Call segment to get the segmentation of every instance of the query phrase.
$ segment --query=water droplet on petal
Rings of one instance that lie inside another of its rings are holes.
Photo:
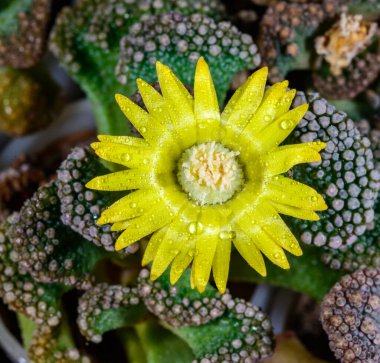
[[[146,127],[142,127],[140,131],[142,132],[140,133],[145,133],[147,131]]]
[[[137,204],[135,203],[130,203],[130,207],[132,208],[136,208],[137,206]]]
[[[233,238],[233,233],[229,231],[223,231],[219,233],[219,238],[223,240],[229,240]]]
[[[312,202],[316,202],[318,200],[317,196],[312,196],[311,199]]]
[[[275,257],[273,258],[277,260],[280,259],[281,255],[281,254],[277,252],[278,253],[275,253],[273,257]]]
[[[191,222],[188,226],[188,230],[190,234],[198,234],[202,232],[203,228],[202,224],[198,222]]]
[[[291,128],[293,125],[293,124],[292,120],[286,119],[288,120],[284,120],[280,122],[280,126],[283,130],[287,130]]]

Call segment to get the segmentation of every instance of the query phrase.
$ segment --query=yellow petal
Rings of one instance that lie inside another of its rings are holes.
[[[158,144],[163,131],[162,129],[146,111],[126,97],[120,94],[116,94],[115,98],[120,108],[124,114],[128,119],[135,127],[138,131],[143,137],[150,145],[154,145]]]
[[[259,226],[258,227],[250,229],[246,231],[252,241],[261,252],[271,261],[276,265],[284,269],[289,269],[290,267],[289,263],[283,249]]]
[[[170,69],[158,61],[156,65],[158,77],[163,97],[164,97],[171,119],[176,122],[175,127],[178,131],[179,136],[181,137],[181,141],[186,148],[192,145],[196,142],[196,123],[193,108],[193,101],[192,97],[186,89],[177,78]]]
[[[265,276],[267,274],[264,260],[262,254],[256,246],[252,241],[246,234],[241,231],[236,231],[236,237],[233,241],[236,248],[240,254],[254,270],[256,270],[260,275]]]
[[[166,235],[165,236],[162,242],[158,248],[156,255],[153,261],[151,272],[151,279],[155,280],[163,274],[175,257],[178,254],[182,247],[184,242],[183,240],[174,240]]]
[[[288,92],[286,92],[278,102],[276,110],[276,113],[275,118],[277,118],[284,114],[284,113],[288,112],[291,105],[296,94],[296,90],[294,89],[293,89]]]
[[[174,259],[170,272],[170,280],[171,284],[175,284],[192,261],[194,257],[195,251],[195,238],[191,238],[190,240],[186,241],[182,247],[181,251]]]
[[[257,219],[254,212],[247,211],[241,214],[236,220],[236,222],[239,226],[238,230],[242,230],[250,239],[255,246],[270,260],[275,264],[282,268],[287,269],[290,267],[285,254],[283,250],[276,242],[276,240],[269,236],[264,230],[261,224],[260,216],[259,214]]]
[[[286,250],[294,255],[298,256],[302,256],[302,251],[297,240],[288,227],[271,204],[266,202],[262,202],[255,209],[255,219],[259,220],[259,223],[263,230],[279,245]]]
[[[99,142],[93,143],[91,145],[97,155],[103,159],[108,161],[122,165],[131,168],[135,168],[146,169],[151,167],[150,162],[152,159],[152,151],[148,148],[137,148],[133,146],[113,143]]]
[[[163,242],[161,244],[158,250],[152,266],[151,275],[153,279],[158,278],[166,269],[172,261],[181,251],[185,243],[190,239],[194,237],[193,232],[191,228],[192,224],[198,222],[199,211],[199,207],[194,207],[190,204],[187,204],[184,210],[181,211],[169,226]]]
[[[268,67],[264,67],[251,75],[248,79],[235,93],[231,98],[225,108],[221,116],[221,122],[227,134],[223,137],[233,139],[239,135],[255,112],[256,112],[262,101],[268,72]]]
[[[147,171],[133,170],[125,170],[119,172],[107,174],[107,175],[96,177],[86,184],[86,188],[107,191],[122,191],[134,189],[145,188],[152,185],[152,181],[151,176]]]
[[[144,139],[136,137],[126,136],[118,136],[102,135],[98,135],[98,137],[99,141],[103,142],[112,143],[122,144],[137,147],[149,147],[149,145]]]
[[[286,93],[286,89],[288,85],[288,81],[283,81],[285,82],[277,83],[270,88],[265,92],[263,101],[257,111],[249,121],[244,129],[243,133],[256,133],[273,122],[275,118],[278,111],[278,103],[284,95]]]
[[[310,210],[325,210],[328,208],[321,195],[312,188],[304,184],[283,176],[276,176],[267,182],[265,195],[274,202],[288,205],[299,208]]]
[[[308,107],[307,103],[291,110],[277,119],[266,127],[262,131],[251,137],[259,145],[262,152],[269,151],[283,142],[294,129],[307,111]]]
[[[286,145],[279,147],[274,150],[267,153],[262,159],[263,169],[265,172],[265,176],[272,176],[284,173],[297,164],[315,162],[321,161],[321,156],[318,151],[322,149],[327,145],[325,143],[319,142],[314,143],[306,143],[302,144]]]
[[[154,122],[160,124],[161,140],[167,140],[165,139],[174,140],[180,140],[180,136],[174,126],[175,124],[171,119],[167,103],[162,95],[153,87],[151,85],[140,79],[137,79],[137,83],[139,91],[143,99],[145,107],[146,107],[150,115],[154,118]],[[180,151],[180,143],[166,142],[165,144],[170,146],[172,150],[177,153]]]
[[[135,242],[140,240],[144,237],[149,235],[161,228],[169,224],[174,217],[171,212],[165,205],[160,208],[154,209],[143,215],[134,219],[128,221],[124,223],[120,221],[120,225],[118,226],[119,223],[114,224],[113,228],[116,224],[119,228],[116,229],[126,229],[119,237],[116,242],[115,249],[120,250],[130,245]]]
[[[197,141],[200,142],[211,141],[217,139],[218,135],[220,120],[220,112],[216,93],[209,68],[203,57],[200,57],[197,64],[194,83],[194,109],[197,126]]]
[[[104,211],[101,216],[97,222],[99,224],[105,224],[119,222],[134,218],[140,216],[155,207],[162,202],[162,200],[155,191],[138,190],[120,199],[115,203]]]
[[[192,268],[194,271],[195,282],[198,289],[201,293],[205,290],[209,279],[216,248],[219,241],[219,233],[221,229],[220,223],[221,219],[218,213],[204,213],[202,209],[201,217],[199,222],[202,226],[202,232],[196,237],[196,248],[194,260]]]
[[[232,238],[224,238],[220,239],[217,245],[214,257],[212,269],[213,269],[213,276],[217,287],[220,293],[225,293],[229,271],[230,262],[231,246],[231,242]]]
[[[313,211],[295,207],[288,205],[282,204],[277,202],[271,201],[272,204],[277,211],[277,212],[281,214],[290,216],[301,219],[313,221],[318,221],[320,218],[317,213]]]
[[[156,256],[158,249],[162,242],[167,231],[168,227],[165,227],[160,229],[152,235],[151,239],[150,239],[145,251],[144,254],[142,261],[142,266],[146,266],[148,264],[153,261]]]

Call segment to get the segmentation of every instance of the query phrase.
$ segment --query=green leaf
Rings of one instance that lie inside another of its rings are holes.
[[[288,256],[289,262],[291,266],[289,270],[284,270],[270,263],[267,264],[267,277],[263,277],[257,273],[246,263],[242,259],[235,251],[232,256],[230,270],[230,280],[243,282],[264,283],[284,287],[299,292],[304,293],[318,300],[322,300],[324,296],[337,281],[343,276],[342,272],[331,270],[321,261],[321,255],[324,251],[319,248],[302,245],[303,255],[300,257]]]
[[[193,354],[189,346],[185,342],[165,328],[153,322],[148,322],[136,325],[135,328],[140,342],[146,353],[147,363],[166,363],[175,361],[175,363],[190,363],[194,358]]]

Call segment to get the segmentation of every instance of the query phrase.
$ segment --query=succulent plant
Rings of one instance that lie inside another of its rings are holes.
[[[141,76],[147,83],[152,83],[156,80],[155,63],[158,59],[163,63],[168,65],[175,73],[180,75],[181,82],[191,86],[194,81],[194,73],[196,62],[200,56],[205,57],[212,71],[219,100],[223,102],[233,76],[244,69],[254,69],[260,65],[260,55],[250,35],[243,34],[230,23],[225,21],[219,23],[209,17],[199,14],[194,14],[189,17],[176,13],[169,13],[145,18],[131,27],[128,34],[121,39],[119,60],[116,70],[116,75],[121,83],[128,83],[133,88],[137,78]]]
[[[14,217],[9,217],[9,221],[5,222],[0,225],[0,296],[6,305],[12,310],[23,314],[36,323],[45,325],[52,328],[58,325],[61,319],[60,304],[59,299],[65,290],[58,284],[44,285],[35,281],[26,271],[13,260],[14,246],[13,242],[8,236],[8,231],[14,221]]]
[[[333,18],[338,11],[341,4],[337,1],[328,1],[321,3],[316,2],[296,3],[289,3],[282,1],[274,4],[268,7],[261,21],[260,32],[258,43],[259,49],[263,59],[263,63],[269,67],[270,71],[269,77],[272,82],[282,81],[287,73],[295,69],[306,69],[310,67],[311,61],[311,51],[308,42],[316,33],[322,22],[329,18]]]
[[[58,189],[57,194],[60,200],[60,205],[61,221],[68,227],[96,245],[102,247],[107,251],[115,251],[114,246],[114,242],[118,235],[116,232],[111,232],[110,225],[100,226],[96,223],[100,216],[107,206],[121,197],[120,193],[109,194],[88,190],[84,185],[90,180],[99,172],[104,174],[109,170],[100,163],[94,152],[86,148],[75,147],[64,161],[58,170],[57,175],[57,185]],[[124,251],[132,253],[138,249],[138,245],[134,244]]]
[[[70,73],[79,83],[93,103],[100,131],[106,134],[122,135],[128,133],[127,126],[120,112],[115,105],[112,95],[118,92],[125,92],[131,96],[136,90],[134,80],[142,74],[152,80],[155,76],[152,66],[155,56],[163,57],[162,47],[167,47],[165,59],[173,62],[173,67],[184,72],[180,76],[185,81],[192,80],[192,72],[188,71],[187,63],[190,55],[194,65],[196,58],[196,54],[200,52],[206,56],[211,66],[215,66],[215,71],[221,78],[219,95],[223,98],[234,73],[245,67],[256,67],[260,59],[250,36],[241,33],[227,22],[217,22],[224,14],[219,1],[175,1],[169,0],[140,2],[125,0],[121,2],[110,0],[103,2],[95,0],[81,0],[71,8],[67,8],[62,11],[53,30],[50,42],[51,49]],[[226,50],[226,45],[222,44],[223,36],[228,43],[233,41],[234,45]],[[240,55],[239,62],[232,61],[232,54]],[[217,33],[219,38],[208,33],[210,28]],[[225,37],[225,31],[230,31],[232,36]],[[144,55],[146,51],[150,58],[145,61]],[[226,64],[221,65],[220,59],[226,60]],[[171,11],[175,11],[178,15],[169,15]],[[224,72],[227,63],[230,70]],[[192,39],[194,31],[198,36]],[[177,46],[179,36],[182,40]],[[123,84],[128,81],[128,85]]]
[[[53,120],[55,113],[59,108],[59,88],[47,73],[41,69],[18,70],[6,67],[0,68],[0,131],[10,135],[18,136],[28,134],[39,130],[49,125]]]
[[[15,219],[10,232],[10,236],[13,242],[14,249],[12,257],[18,263],[20,267],[29,272],[35,280],[44,283],[59,282],[69,286],[75,285],[81,288],[87,288],[91,285],[92,277],[90,273],[97,261],[105,256],[105,252],[70,229],[61,222],[60,202],[57,193],[57,187],[54,181],[47,185],[40,187],[31,199],[27,200]]]
[[[319,61],[318,70],[314,72],[313,77],[314,85],[323,96],[332,99],[350,99],[355,97],[368,87],[377,77],[380,71],[380,46],[376,22],[368,22],[364,20],[361,14],[349,15],[342,13],[339,20],[322,36],[318,36],[315,40],[315,49],[320,58]]]
[[[8,168],[0,172],[0,221],[4,222],[9,215],[19,209],[23,203],[38,187],[41,181],[45,179],[46,176],[44,170],[30,163],[23,157],[21,157]]]
[[[178,336],[187,342],[192,349],[197,362],[213,362],[234,361],[238,362],[246,360],[256,361],[271,355],[273,347],[273,339],[272,328],[269,318],[258,308],[242,299],[233,299],[230,294],[220,295],[213,287],[208,286],[204,295],[190,289],[189,279],[190,271],[186,271],[175,286],[171,286],[168,272],[162,276],[155,282],[150,281],[148,270],[142,270],[139,279],[139,290],[149,310],[161,319],[165,326]]]
[[[297,141],[310,142],[319,140],[328,144],[322,152],[322,162],[312,165],[301,165],[294,169],[293,177],[310,185],[322,192],[329,209],[320,214],[321,219],[308,226],[308,222],[296,221],[297,226],[301,234],[301,240],[305,243],[328,247],[332,249],[340,249],[353,244],[367,229],[367,225],[373,221],[375,215],[374,209],[379,187],[380,174],[374,165],[374,160],[369,140],[361,135],[355,124],[345,113],[337,111],[334,107],[316,93],[305,94],[301,92],[295,98],[294,105],[298,106],[303,103],[310,103],[310,109],[298,126],[291,139]]]
[[[136,288],[123,287],[119,285],[110,285],[103,283],[95,286],[85,292],[80,299],[78,306],[78,325],[82,334],[86,339],[95,343],[101,342],[102,336],[105,332],[130,325],[131,326],[138,323],[142,319],[146,313],[146,309],[142,303]]]
[[[116,99],[124,113],[144,138],[130,137],[99,136],[100,142],[92,145],[97,155],[108,161],[122,165],[128,169],[96,177],[87,184],[87,188],[104,191],[133,191],[104,211],[98,223],[111,224],[114,231],[123,231],[116,241],[115,249],[120,250],[153,233],[143,260],[144,265],[153,262],[151,276],[154,280],[161,275],[172,262],[171,281],[176,282],[186,267],[193,261],[191,283],[203,293],[212,269],[219,291],[224,292],[227,280],[231,241],[254,269],[265,277],[266,271],[262,253],[275,264],[285,269],[290,268],[284,250],[300,257],[302,253],[297,241],[278,213],[313,221],[320,219],[316,213],[327,208],[321,196],[312,188],[282,175],[296,164],[321,161],[319,151],[327,145],[321,141],[280,146],[307,111],[308,105],[301,105],[289,111],[296,90],[287,91],[287,82],[275,84],[265,92],[267,68],[257,71],[235,93],[222,113],[220,113],[210,70],[203,57],[197,61],[193,98],[168,67],[157,61],[157,70],[162,96],[145,81],[138,80],[138,87],[149,113],[124,96],[116,94]],[[258,172],[261,178],[254,178]]]
[[[174,327],[187,326],[197,326],[205,324],[214,319],[224,314],[226,308],[226,304],[231,298],[228,293],[222,295],[209,285],[203,294],[190,289],[189,281],[182,277],[174,286],[170,286],[170,280],[168,272],[163,278],[156,281],[151,281],[149,277],[149,271],[144,269],[140,272],[138,288],[139,293],[148,309],[162,321]]]
[[[43,54],[46,43],[48,22],[50,18],[51,0],[3,0],[0,9],[0,65],[10,66],[16,68],[28,68],[37,64]]]
[[[28,357],[32,363],[89,363],[91,362],[89,358],[81,355],[79,351],[75,348],[67,332],[62,332],[63,328],[57,328],[53,329],[39,324],[35,329],[29,343],[28,350]]]
[[[367,267],[344,277],[334,286],[324,299],[321,310],[321,320],[324,328],[329,337],[330,343],[330,348],[334,351],[336,358],[343,363],[356,362],[375,363],[379,361],[380,357],[380,328],[379,323],[380,301],[380,272],[379,268]]]
[[[120,118],[120,113],[114,106],[112,94],[125,88],[117,79],[114,74],[119,54],[119,44],[122,37],[127,34],[130,26],[138,21],[142,15],[166,12],[177,8],[189,13],[199,11],[209,12],[213,13],[218,12],[220,5],[218,1],[198,3],[195,10],[192,2],[186,1],[176,2],[168,0],[158,2],[150,0],[146,2],[124,0],[120,2],[112,0],[103,1],[95,0],[81,0],[75,6],[65,8],[60,14],[51,35],[50,48],[71,75],[77,80],[93,102],[100,128],[105,133],[123,134],[126,130],[126,124]]]

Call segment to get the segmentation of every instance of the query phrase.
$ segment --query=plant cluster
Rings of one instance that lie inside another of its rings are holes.
[[[288,0],[253,0],[248,7],[218,0],[79,0],[59,10],[49,0],[6,0],[0,8],[0,131],[15,137],[43,129],[54,119],[61,93],[46,70],[43,58],[47,46],[85,94],[94,109],[99,139],[90,146],[74,147],[53,174],[24,158],[0,174],[0,298],[17,316],[30,361],[36,363],[97,362],[89,346],[108,344],[110,338],[119,342],[124,358],[133,363],[200,362],[256,362],[266,359],[274,352],[275,340],[270,317],[259,308],[231,293],[235,282],[268,283],[298,291],[321,302],[320,320],[338,362],[376,363],[380,358],[380,208],[378,198],[380,186],[380,42],[378,26],[380,6],[377,0]],[[285,362],[292,353],[317,362],[295,339],[279,339],[273,361]]]

